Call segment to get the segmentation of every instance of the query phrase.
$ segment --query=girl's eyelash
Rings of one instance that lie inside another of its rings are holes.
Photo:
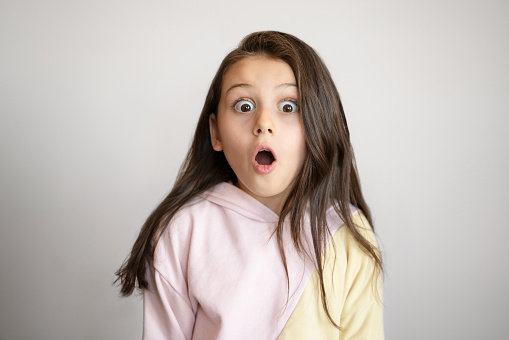
[[[286,98],[284,99],[280,102],[288,101],[293,103],[297,105],[298,105],[298,101],[294,99],[290,98]]]
[[[247,101],[254,105],[254,102],[251,100],[247,98],[239,98],[235,100],[234,101],[231,105],[231,107],[235,107],[239,102],[243,101]]]

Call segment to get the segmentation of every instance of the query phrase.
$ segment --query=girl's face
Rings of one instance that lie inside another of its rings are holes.
[[[274,211],[279,214],[295,179],[302,168],[306,151],[305,139],[298,102],[298,91],[294,74],[289,65],[282,61],[259,56],[245,58],[231,66],[223,78],[222,91],[217,114],[211,114],[209,119],[212,145],[215,151],[223,151],[228,162],[238,178],[238,187]]]

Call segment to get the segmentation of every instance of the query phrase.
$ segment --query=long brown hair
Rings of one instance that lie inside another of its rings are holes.
[[[305,212],[309,208],[310,225],[319,278],[323,307],[330,321],[337,327],[328,310],[324,287],[322,256],[330,233],[326,221],[326,210],[332,205],[362,249],[373,259],[377,273],[382,270],[382,260],[375,246],[362,236],[352,221],[350,205],[357,207],[372,225],[371,214],[362,194],[345,116],[338,92],[327,68],[316,52],[304,42],[289,34],[273,31],[251,33],[241,41],[238,47],[228,54],[219,67],[210,87],[198,122],[193,141],[172,190],[146,220],[129,256],[116,273],[121,285],[121,295],[126,296],[131,295],[135,288],[149,289],[145,275],[147,267],[153,265],[154,250],[161,234],[177,211],[193,198],[217,184],[226,181],[236,182],[236,176],[221,152],[215,152],[211,146],[209,126],[209,114],[216,112],[221,94],[222,81],[226,71],[235,63],[244,58],[252,56],[262,56],[286,62],[293,69],[299,92],[299,104],[306,141],[307,152],[303,167],[295,181],[292,189],[285,202],[274,230],[285,270],[288,275],[283,242],[284,217],[290,214],[290,227],[293,243],[298,251],[303,251],[302,229]]]

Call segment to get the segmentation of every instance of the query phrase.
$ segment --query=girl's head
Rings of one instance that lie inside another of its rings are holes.
[[[292,35],[271,31],[253,33],[244,38],[236,49],[229,53],[222,62],[212,82],[205,101],[190,150],[172,190],[147,219],[129,257],[117,273],[122,285],[122,293],[129,296],[136,286],[147,289],[146,265],[152,266],[154,249],[162,232],[179,209],[196,196],[220,182],[231,181],[280,214],[274,231],[285,268],[286,264],[283,241],[283,230],[289,228],[294,246],[299,251],[303,249],[302,232],[306,215],[313,241],[314,253],[318,270],[323,306],[331,322],[335,324],[328,311],[322,273],[322,256],[329,234],[326,215],[331,204],[359,244],[374,260],[378,269],[382,268],[381,258],[376,248],[359,233],[351,218],[351,205],[357,207],[372,222],[368,207],[363,198],[356,169],[346,121],[339,95],[327,68],[313,49]],[[265,155],[257,154],[262,149],[270,150]],[[287,214],[291,217],[288,226],[284,222]],[[257,180],[267,174],[262,182]]]
[[[288,174],[291,181],[285,184],[285,196],[291,193],[298,194],[305,199],[310,197],[326,176],[339,175],[338,167],[345,163],[350,165],[353,160],[349,140],[349,134],[338,92],[325,65],[314,50],[304,42],[291,35],[279,32],[267,31],[250,34],[244,38],[236,49],[229,53],[222,62],[212,82],[200,117],[191,153],[190,164],[201,164],[209,169],[212,182],[228,181],[239,182],[239,187],[251,194],[263,196],[253,185],[250,189],[239,177],[241,172],[236,164],[238,158],[229,157],[231,144],[225,145],[213,145],[214,141],[221,141],[220,129],[235,120],[235,115],[226,114],[237,112],[233,104],[245,104],[244,110],[250,110],[242,118],[245,122],[250,113],[267,108],[266,102],[256,103],[255,95],[260,89],[245,82],[250,76],[239,76],[239,72],[245,72],[250,66],[253,70],[252,76],[270,68],[284,71],[277,85],[288,84],[273,92],[275,101],[271,102],[278,109],[280,103],[296,104],[297,112],[286,116],[281,121],[289,121],[288,116],[296,117],[301,127],[303,141],[302,159],[296,159],[299,166],[297,171]],[[277,150],[270,150],[276,152],[276,170],[284,164],[278,160]],[[275,74],[273,70],[266,72],[266,75]],[[257,124],[251,120],[251,127]],[[262,144],[266,140],[259,138]],[[230,86],[235,87],[229,92]]]

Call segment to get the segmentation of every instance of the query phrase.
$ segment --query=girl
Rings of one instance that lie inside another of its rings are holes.
[[[382,265],[371,224],[370,213],[361,192],[347,125],[339,95],[326,67],[313,49],[295,37],[284,33],[269,31],[250,34],[223,61],[213,80],[200,116],[192,145],[172,190],[145,222],[129,256],[117,273],[123,296],[129,296],[136,287],[144,291],[144,339],[383,339],[380,274]]]

